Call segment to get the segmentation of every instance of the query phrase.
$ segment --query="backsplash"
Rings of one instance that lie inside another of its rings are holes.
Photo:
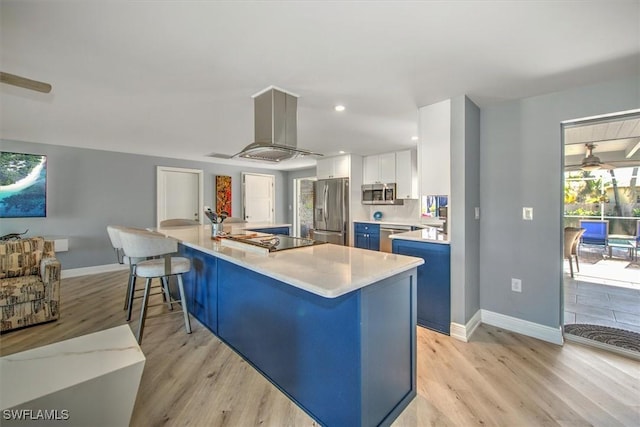
[[[420,201],[417,199],[405,199],[403,205],[372,205],[366,206],[366,211],[368,211],[368,218],[360,218],[363,220],[373,220],[374,212],[379,211],[383,214],[381,221],[388,221],[411,222],[420,223]]]

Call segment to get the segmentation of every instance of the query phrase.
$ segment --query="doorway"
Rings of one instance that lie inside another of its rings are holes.
[[[200,213],[203,209],[203,171],[198,169],[191,169],[157,166],[157,219],[156,226],[160,228],[160,222],[167,219],[191,219],[202,223]]]
[[[621,331],[640,346],[640,265],[638,261],[638,251],[640,227],[640,188],[638,184],[638,172],[640,168],[640,109],[601,117],[569,121],[562,124],[562,133],[564,154],[563,205],[563,227],[573,227],[586,230],[574,245],[574,256],[565,251],[563,282],[563,326],[565,338],[621,352],[626,350],[608,345],[619,339],[614,336],[607,341],[607,334]]]
[[[275,220],[274,205],[274,189],[275,177],[272,175],[248,173],[242,173],[242,197],[243,219],[249,222],[256,223],[273,223]]]
[[[313,183],[318,179],[315,177],[306,177],[302,178],[297,178],[293,180],[293,201],[294,199],[293,208],[294,212],[293,219],[293,233],[295,237],[310,238],[310,231],[313,226],[313,218],[314,188]]]

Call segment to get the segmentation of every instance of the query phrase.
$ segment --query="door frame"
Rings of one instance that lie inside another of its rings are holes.
[[[160,211],[166,199],[166,190],[163,177],[165,172],[176,172],[197,174],[198,178],[198,213],[199,211],[198,220],[201,225],[202,223],[202,215],[204,203],[204,194],[203,187],[204,183],[203,174],[203,170],[199,169],[182,168],[163,166],[157,166],[156,171],[157,194],[156,199],[157,202],[156,207],[156,227],[160,229]]]
[[[563,342],[567,340],[578,342],[585,345],[602,349],[615,353],[622,354],[634,358],[638,358],[637,354],[622,348],[610,345],[604,344],[594,340],[575,336],[564,332],[565,320],[565,296],[564,291],[565,281],[564,264],[564,236],[562,230],[564,230],[565,210],[565,197],[564,193],[565,181],[565,133],[567,128],[578,126],[610,121],[618,120],[628,116],[635,116],[640,113],[640,109],[633,109],[561,121],[560,126],[561,159],[560,186],[559,192],[560,198],[560,229],[559,244],[562,261],[559,274],[560,276],[560,305],[559,309],[560,327]]]
[[[241,188],[241,197],[242,219],[246,221],[246,183],[245,176],[251,176],[270,177],[272,184],[271,188],[270,201],[270,209],[272,213],[272,222],[275,222],[275,175],[271,174],[252,173],[248,172],[241,172],[241,179],[242,183]]]
[[[317,176],[308,176],[304,177],[293,178],[293,202],[292,206],[293,210],[292,220],[293,224],[293,235],[299,237],[300,237],[300,229],[299,210],[298,191],[299,193],[300,183],[302,180],[306,180],[317,181]]]

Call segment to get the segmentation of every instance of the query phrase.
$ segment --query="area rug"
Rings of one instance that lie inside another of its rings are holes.
[[[640,333],[633,332],[610,327],[588,324],[570,324],[564,326],[564,331],[569,334],[611,345],[640,353]]]

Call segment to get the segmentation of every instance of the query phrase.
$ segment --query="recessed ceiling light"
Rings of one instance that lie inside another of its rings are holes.
[[[417,141],[419,139],[418,136],[412,136],[411,139],[413,141]]]
[[[343,105],[337,105],[334,107],[335,111],[340,112],[344,111],[345,110],[345,106]]]

